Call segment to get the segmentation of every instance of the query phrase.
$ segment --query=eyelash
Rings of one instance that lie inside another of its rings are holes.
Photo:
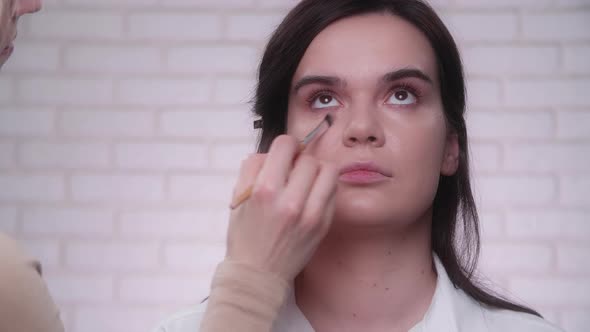
[[[419,90],[410,84],[406,83],[398,83],[390,88],[388,94],[388,100],[397,90],[404,90],[409,92],[415,96],[416,100],[416,104],[418,104],[422,96]],[[312,92],[310,97],[306,99],[308,107],[311,107],[318,97],[326,95],[330,96],[336,99],[335,94],[332,90],[323,88],[325,89],[319,89]],[[410,105],[397,105],[397,107],[406,107]]]
[[[405,90],[413,94],[418,102],[422,96],[420,90],[415,87],[414,86],[407,83],[399,83],[391,88],[390,91],[390,97],[393,92],[397,90]]]
[[[314,91],[313,91],[310,96],[306,101],[309,107],[315,102],[315,100],[321,96],[328,95],[332,97],[333,98],[335,98],[334,93],[334,92],[328,89],[319,89]]]

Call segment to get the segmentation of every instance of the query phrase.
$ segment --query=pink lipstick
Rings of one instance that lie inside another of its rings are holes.
[[[344,166],[340,171],[339,181],[350,184],[371,184],[385,181],[392,177],[391,173],[383,168],[372,162],[357,162]]]

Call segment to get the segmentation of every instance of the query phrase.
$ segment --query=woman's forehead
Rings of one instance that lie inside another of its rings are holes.
[[[313,75],[328,75],[341,77],[349,81],[364,80],[374,80],[391,71],[407,68],[419,69],[436,81],[437,79],[436,61],[433,49],[424,34],[410,23],[397,16],[376,13],[350,17],[333,23],[317,35],[306,51],[293,78],[293,82],[304,76]]]

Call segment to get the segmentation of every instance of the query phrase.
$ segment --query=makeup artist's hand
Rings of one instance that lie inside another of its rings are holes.
[[[242,163],[240,174],[234,192],[234,197],[245,190],[249,185],[254,184],[251,197],[239,207],[232,211],[228,233],[227,259],[247,264],[257,269],[277,275],[287,281],[292,281],[306,264],[329,229],[334,211],[336,186],[338,174],[336,168],[309,155],[303,154],[293,163],[298,144],[293,136],[281,135],[274,140],[268,154],[256,154],[251,156]]]

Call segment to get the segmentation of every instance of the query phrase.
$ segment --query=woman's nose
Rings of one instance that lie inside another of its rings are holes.
[[[15,13],[15,15],[17,18],[23,15],[28,14],[34,13],[40,10],[42,6],[41,1],[42,0],[16,0]]]
[[[383,146],[385,142],[385,136],[383,128],[378,118],[378,111],[376,110],[367,108],[362,110],[350,110],[345,129],[343,135],[344,145],[351,147],[357,145],[369,145],[375,147]]]

